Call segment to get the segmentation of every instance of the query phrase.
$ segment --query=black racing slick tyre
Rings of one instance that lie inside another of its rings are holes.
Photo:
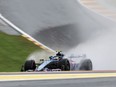
[[[27,60],[24,65],[24,71],[29,71],[30,70],[34,71],[36,67],[35,61],[33,60]]]
[[[92,61],[89,59],[85,59],[81,61],[79,65],[79,70],[92,70],[93,66],[92,65]]]
[[[70,71],[70,64],[68,59],[62,59],[59,64],[61,68],[62,71]]]

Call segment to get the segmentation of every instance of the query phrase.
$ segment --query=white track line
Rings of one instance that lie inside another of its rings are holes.
[[[40,47],[45,50],[52,52],[56,52],[54,50],[46,46],[32,37],[28,34],[23,31],[12,23],[1,14],[0,15],[0,19],[2,20],[11,27],[17,31],[22,34],[22,36],[33,42],[34,44]]]

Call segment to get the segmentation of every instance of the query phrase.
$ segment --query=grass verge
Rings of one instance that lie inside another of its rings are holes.
[[[21,67],[21,66],[24,62],[28,56],[28,55],[34,51],[39,50],[43,50],[41,49],[37,46],[35,45],[31,42],[24,38],[20,36],[10,35],[8,35],[4,33],[0,32],[0,72],[19,72]]]

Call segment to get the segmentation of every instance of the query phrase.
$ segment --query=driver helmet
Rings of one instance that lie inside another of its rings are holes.
[[[63,52],[62,54],[60,50],[59,52],[57,52],[56,56],[61,57],[65,56],[64,55]]]

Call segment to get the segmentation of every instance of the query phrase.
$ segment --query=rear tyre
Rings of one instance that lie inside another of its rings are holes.
[[[79,70],[92,70],[93,66],[92,65],[92,61],[89,59],[85,59],[81,61],[79,66]]]
[[[35,61],[33,60],[27,60],[24,65],[24,71],[29,71],[30,70],[34,71],[36,67]]]

